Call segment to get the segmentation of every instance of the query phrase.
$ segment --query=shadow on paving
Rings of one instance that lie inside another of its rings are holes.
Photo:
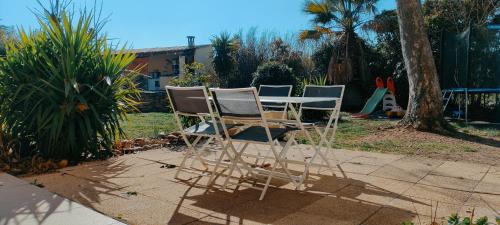
[[[359,180],[343,177],[313,174],[316,178],[305,183],[303,191],[296,191],[289,187],[289,183],[285,183],[275,179],[264,200],[258,201],[260,191],[239,186],[223,192],[221,185],[215,185],[204,193],[193,195],[189,192],[193,189],[205,187],[205,180],[200,176],[178,182],[190,186],[176,203],[177,207],[169,224],[182,218],[190,216],[178,211],[186,206],[196,210],[212,212],[206,217],[192,223],[194,224],[242,224],[251,223],[274,224],[378,224],[382,221],[366,223],[371,217],[382,209],[392,212],[390,218],[382,218],[385,224],[400,224],[404,221],[413,221],[417,216],[414,212],[389,206],[375,202],[362,200],[355,198],[361,195],[370,195],[379,197],[396,198],[407,201],[413,204],[427,205],[427,204],[369,184]],[[343,188],[355,184],[354,191],[342,192]]]

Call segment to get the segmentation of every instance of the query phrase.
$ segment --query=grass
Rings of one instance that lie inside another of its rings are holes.
[[[339,123],[335,141],[333,147],[346,149],[375,152],[389,152],[409,154],[422,153],[431,153],[449,152],[447,153],[460,152],[473,153],[478,151],[477,144],[461,141],[452,137],[442,141],[443,136],[435,134],[425,133],[423,137],[415,137],[410,136],[400,137],[396,134],[391,134],[385,135],[387,129],[395,126],[398,121],[390,120],[354,120],[348,119]],[[144,137],[154,137],[161,133],[169,133],[177,129],[172,115],[167,113],[140,113],[136,114],[129,114],[128,121],[124,121],[122,125],[129,139]],[[468,126],[462,123],[451,122],[452,127],[459,132],[485,138],[489,138],[500,139],[500,129]],[[307,145],[308,141],[304,134],[298,134],[297,141]],[[320,138],[312,131],[313,141],[317,142]]]
[[[167,134],[176,130],[177,128],[172,114],[166,113],[136,113],[132,114],[128,114],[128,117],[126,121],[122,121],[121,125],[128,139],[143,138],[152,138],[157,136],[162,133]]]

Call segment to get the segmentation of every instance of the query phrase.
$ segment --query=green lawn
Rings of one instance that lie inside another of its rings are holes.
[[[172,114],[166,113],[135,113],[133,114],[128,114],[127,119],[121,123],[123,129],[128,139],[143,138],[150,138],[155,137],[162,133],[167,134],[176,130],[177,128]]]
[[[398,122],[394,120],[353,120],[346,114],[340,123],[337,132],[334,147],[339,148],[364,151],[383,152],[389,152],[407,154],[416,154],[434,156],[437,154],[442,155],[447,158],[454,158],[471,157],[467,153],[476,154],[477,158],[496,158],[499,142],[500,144],[500,130],[496,128],[484,128],[471,126],[467,126],[462,123],[450,123],[457,132],[444,135],[414,131],[410,131],[398,129],[393,129]],[[129,139],[144,137],[150,138],[156,136],[161,133],[168,133],[177,130],[172,114],[164,113],[140,113],[136,114],[129,114],[128,121],[124,121],[122,125]],[[305,136],[301,134],[297,135],[298,143],[307,143]],[[316,134],[312,139],[319,140]]]

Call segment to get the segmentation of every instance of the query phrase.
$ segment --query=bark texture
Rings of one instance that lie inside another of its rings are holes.
[[[441,91],[434,61],[429,41],[424,26],[424,20],[419,0],[397,0],[397,12],[399,23],[402,52],[406,68],[408,73],[409,89],[409,99],[406,113],[400,124],[404,126],[411,126],[419,130],[442,130],[444,125],[442,105],[443,104]]]

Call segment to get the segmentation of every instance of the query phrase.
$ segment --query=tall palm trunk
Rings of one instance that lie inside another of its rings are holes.
[[[399,23],[402,51],[406,69],[408,74],[409,88],[409,101],[406,114],[399,124],[405,126],[411,126],[420,130],[441,130],[444,124],[442,102],[442,97],[435,65],[429,41],[424,26],[423,16],[419,0],[397,0],[397,12]]]

